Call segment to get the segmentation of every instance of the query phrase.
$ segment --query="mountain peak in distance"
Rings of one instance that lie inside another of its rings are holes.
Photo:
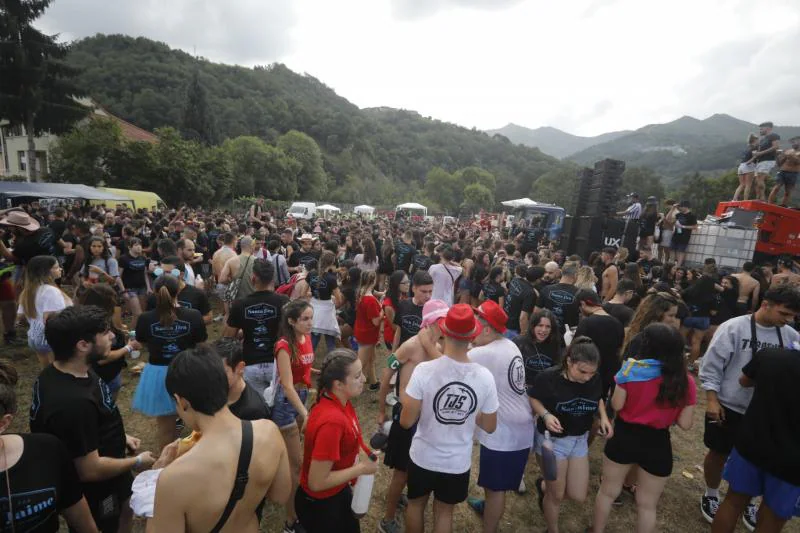
[[[490,136],[499,134],[507,138],[513,143],[537,148],[544,153],[559,158],[563,158],[595,145],[612,140],[630,133],[629,131],[612,132],[593,137],[577,136],[550,126],[545,126],[534,129],[528,128],[514,123],[510,123],[501,128],[487,131]]]

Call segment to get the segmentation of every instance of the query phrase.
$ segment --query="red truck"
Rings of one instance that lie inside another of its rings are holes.
[[[758,239],[756,244],[754,260],[758,261],[771,256],[788,255],[794,257],[800,257],[800,210],[787,208],[757,200],[722,202],[718,204],[715,214],[716,217],[721,217],[730,211],[734,217],[752,220],[753,225],[759,229]]]

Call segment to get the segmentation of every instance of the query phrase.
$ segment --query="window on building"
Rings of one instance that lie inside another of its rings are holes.
[[[27,170],[27,159],[26,152],[24,151],[18,151],[18,166],[21,172],[26,172]]]

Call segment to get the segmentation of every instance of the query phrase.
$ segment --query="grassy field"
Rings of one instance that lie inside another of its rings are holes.
[[[658,531],[691,533],[709,531],[710,527],[703,519],[699,510],[699,499],[704,487],[701,465],[705,451],[702,441],[703,413],[701,405],[696,414],[694,427],[691,431],[672,430],[672,440],[675,457],[675,468],[659,504]],[[507,499],[507,507],[500,529],[505,532],[545,532],[544,518],[537,506],[533,484],[539,472],[532,457],[528,464],[525,480],[530,490],[526,495],[510,494]],[[39,370],[36,358],[27,348],[12,349],[2,348],[0,356],[11,359],[20,373],[20,382],[18,386],[19,412],[10,431],[28,432],[28,413],[31,397],[32,384]],[[581,504],[568,502],[562,506],[560,526],[563,533],[582,533],[590,524],[594,497],[599,483],[602,455],[602,443],[596,440],[591,450],[591,484],[587,501]],[[142,450],[152,450],[155,446],[153,421],[131,411],[131,402],[138,378],[125,369],[118,404],[124,420],[127,433],[142,438]],[[370,512],[362,521],[362,531],[377,532],[377,522],[383,515],[385,491],[392,471],[382,467],[377,474]],[[377,428],[377,394],[366,392],[354,402],[367,440]],[[635,508],[632,498],[626,497],[624,505],[613,510],[607,530],[612,533],[631,533],[635,526]],[[481,532],[481,520],[465,503],[456,507],[454,519],[454,532],[463,533]],[[260,531],[273,533],[282,531],[283,510],[268,505]],[[477,448],[475,446],[470,496],[482,496],[482,490],[477,487]],[[216,323],[210,327],[209,338],[219,338],[221,327]],[[795,519],[783,531],[800,533],[800,526]],[[137,521],[133,531],[144,532],[144,521]],[[737,531],[747,532],[741,523]],[[383,360],[385,353],[379,351],[379,360]]]

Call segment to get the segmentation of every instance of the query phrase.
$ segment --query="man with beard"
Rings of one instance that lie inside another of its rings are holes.
[[[65,444],[73,459],[90,509],[99,530],[105,532],[130,531],[132,515],[129,504],[132,480],[131,471],[148,469],[156,460],[149,450],[134,457],[127,457],[126,451],[137,451],[141,441],[125,434],[122,418],[108,387],[91,368],[91,363],[103,358],[109,351],[114,338],[106,313],[96,306],[69,307],[48,319],[45,328],[45,336],[53,352],[55,361],[41,372],[33,387],[33,398],[30,410],[30,428],[32,433],[49,433],[59,438]]]

